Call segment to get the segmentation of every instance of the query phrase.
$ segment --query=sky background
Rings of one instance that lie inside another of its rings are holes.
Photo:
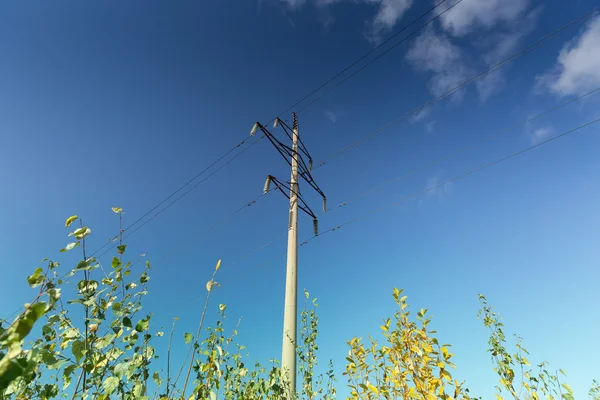
[[[0,6],[0,178],[1,316],[8,315],[31,298],[25,279],[44,256],[75,265],[77,255],[57,252],[69,241],[63,224],[68,215],[77,214],[93,230],[88,245],[96,249],[118,233],[118,219],[109,208],[123,207],[129,225],[247,136],[254,121],[267,122],[433,6],[429,1],[391,0],[183,1],[3,2]],[[333,360],[341,387],[348,339],[378,332],[382,319],[394,313],[393,287],[404,288],[414,309],[429,308],[441,341],[453,344],[457,378],[466,379],[472,394],[491,399],[496,379],[486,350],[487,332],[477,317],[477,294],[482,292],[503,316],[507,332],[522,336],[535,364],[545,360],[566,371],[577,398],[585,397],[594,377],[599,378],[600,307],[596,296],[600,279],[600,189],[596,178],[600,169],[600,123],[452,183],[432,190],[311,241],[299,252],[299,286],[319,299],[321,363]],[[566,29],[550,41],[458,93],[394,125],[314,171],[313,175],[327,196],[330,212],[321,214],[319,197],[304,187],[304,197],[318,214],[322,232],[600,117],[600,92],[484,142],[480,140],[600,86],[600,17],[593,16]],[[243,316],[240,339],[253,357],[263,362],[280,357],[288,200],[273,192],[198,239],[196,235],[260,195],[267,174],[288,179],[287,165],[266,139],[259,141],[129,238],[127,254],[134,260],[143,252],[153,265],[146,308],[154,312],[154,327],[170,327],[173,316],[180,317],[176,338],[196,328],[207,283],[219,257],[224,263],[217,279],[223,286],[213,293],[211,315],[215,316],[218,303],[228,303],[230,329]],[[393,121],[597,6],[594,1],[466,0],[299,113],[300,135],[318,164],[333,153]],[[469,150],[359,198],[354,197],[466,146]],[[308,217],[300,216],[300,242],[312,237],[312,223]],[[243,260],[244,255],[273,240],[271,244]],[[166,351],[166,338],[157,344],[160,353]],[[370,57],[377,56],[394,43],[394,39]],[[316,94],[326,93],[339,79]],[[100,258],[108,265],[111,253]]]

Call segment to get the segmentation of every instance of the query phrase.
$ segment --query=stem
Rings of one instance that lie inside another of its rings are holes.
[[[84,347],[86,351],[83,367],[83,380],[82,393],[84,398],[87,388],[87,372],[86,368],[88,360],[88,352],[89,316],[89,306],[85,305],[85,322],[84,320],[85,328],[85,343]],[[87,262],[85,243],[86,241],[84,236],[82,239],[82,246],[83,260]],[[84,270],[84,278],[86,282],[86,286],[89,282],[89,271]],[[83,223],[80,218],[80,227],[83,228]],[[86,290],[87,293],[87,287]]]
[[[123,220],[122,213],[119,213],[119,246],[122,246],[123,240],[123,233],[124,231],[122,227]],[[125,294],[125,282],[123,274],[122,273],[121,279],[122,277],[122,297],[124,300]],[[122,267],[122,254],[123,253],[119,252],[119,258],[121,265],[121,269]]]
[[[210,296],[212,292],[212,285],[207,294],[204,307],[201,316],[200,322],[197,330],[197,334],[194,343],[190,349],[190,350],[195,349],[198,343],[199,338],[203,324],[203,322],[207,308]],[[185,399],[185,393],[187,386],[190,374],[193,366],[194,356],[192,355],[188,369],[182,393],[182,394]],[[216,268],[210,281],[213,282],[217,272]]]
[[[172,329],[170,334],[168,346],[167,361],[167,374],[166,393],[166,397],[169,398],[170,378],[170,366],[171,348],[175,325],[177,318],[175,318],[172,325]]]
[[[81,373],[78,380],[77,384],[73,393],[72,400],[74,400],[77,394],[79,386],[81,382],[85,368],[84,368]]]
[[[560,382],[558,376],[558,371],[556,371],[556,376],[555,376],[559,392],[560,398],[562,400],[563,398],[562,390],[561,387]]]
[[[518,397],[520,400],[524,385],[524,370],[522,356],[521,342],[521,338],[519,338],[519,342],[518,353],[520,366],[521,372],[521,385],[519,393],[517,397]]]

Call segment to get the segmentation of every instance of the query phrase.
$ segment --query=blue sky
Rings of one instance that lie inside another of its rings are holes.
[[[8,314],[30,298],[25,279],[44,256],[74,263],[57,252],[67,241],[63,220],[76,212],[93,231],[91,247],[99,247],[119,230],[110,206],[124,207],[127,226],[248,135],[254,121],[267,122],[432,6],[431,2],[404,0],[264,0],[205,2],[16,2],[0,4],[0,116],[1,238],[3,245],[0,316]],[[347,339],[377,332],[381,319],[393,313],[392,287],[403,287],[414,308],[429,308],[442,341],[454,344],[458,376],[477,394],[490,399],[496,379],[486,352],[486,331],[476,318],[478,293],[484,293],[504,316],[508,332],[522,335],[535,363],[544,360],[567,371],[577,398],[585,396],[596,371],[600,351],[591,341],[600,335],[600,313],[595,295],[599,279],[600,191],[596,182],[600,125],[594,125],[316,239],[301,248],[299,286],[320,299],[321,361],[333,359],[341,385]],[[598,93],[481,144],[480,139],[600,87],[600,16],[575,24],[547,43],[451,97],[389,128],[313,172],[334,210],[319,216],[322,231],[600,117]],[[207,281],[218,258],[224,259],[213,304],[228,303],[231,326],[242,315],[241,338],[256,359],[279,358],[281,345],[287,204],[285,197],[272,193],[168,258],[170,252],[259,195],[267,173],[286,180],[287,166],[266,140],[261,140],[128,239],[130,257],[145,253],[154,264],[147,308],[155,312],[156,323],[168,327],[173,316],[182,318],[177,332],[194,331]],[[318,162],[594,8],[594,1],[466,0],[299,114],[300,135]],[[338,204],[470,144],[474,148],[338,208]],[[311,219],[300,219],[300,240],[311,237]],[[230,263],[279,236],[271,245],[228,268]],[[305,188],[305,197],[317,211],[319,198]]]

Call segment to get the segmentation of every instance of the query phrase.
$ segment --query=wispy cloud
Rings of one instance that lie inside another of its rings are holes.
[[[434,196],[441,200],[448,194],[451,188],[451,183],[445,183],[436,176],[428,178],[425,186],[426,194],[430,196]]]
[[[437,121],[433,120],[431,121],[430,121],[425,124],[426,132],[428,133],[432,133],[434,130],[436,122]]]
[[[504,23],[511,24],[520,18],[529,5],[529,0],[463,0],[460,4],[450,11],[442,15],[440,19],[441,23],[445,30],[455,36],[463,36],[478,29],[490,30],[500,23]]]
[[[416,70],[420,71],[433,73],[429,86],[432,93],[437,96],[456,86],[468,76],[469,71],[462,61],[462,52],[460,48],[452,43],[447,36],[436,32],[432,29],[428,29],[418,37],[412,44],[407,54],[406,58]]]
[[[486,66],[491,66],[499,62],[517,50],[521,43],[523,38],[530,34],[534,29],[537,24],[540,9],[536,9],[527,11],[524,8],[522,13],[516,16],[511,24],[507,24],[496,32],[489,34],[480,42],[483,53],[482,57]],[[485,101],[494,94],[500,92],[506,84],[506,76],[509,70],[505,68],[493,72],[478,80],[476,84],[480,100]]]
[[[457,86],[473,73],[476,64],[478,70],[483,65],[491,66],[515,50],[524,36],[530,33],[535,28],[538,12],[529,10],[529,0],[464,0],[440,17],[441,30],[430,29],[414,40],[407,56],[408,61],[418,70],[434,72],[429,84],[431,93],[437,96]],[[476,83],[479,98],[484,101],[504,87],[506,80],[504,71],[497,71],[480,79]],[[458,39],[463,40],[473,38],[473,44],[478,50],[478,57],[471,56],[467,57],[463,50],[453,43]]]
[[[369,22],[367,36],[370,41],[377,43],[381,42],[381,34],[393,28],[398,21],[402,18],[407,10],[412,6],[413,2],[412,0],[366,0],[371,3],[377,4],[378,8],[377,12],[374,18]]]
[[[431,108],[424,108],[409,117],[410,122],[415,123],[420,122],[426,119],[431,113]]]
[[[303,6],[306,2],[308,0],[278,0],[281,2],[285,4],[289,9],[294,10],[298,9]]]
[[[555,67],[538,77],[538,84],[548,89],[555,94],[563,96],[582,94],[600,85],[600,15],[591,21],[580,35],[572,41],[566,44],[560,52]]]
[[[337,114],[332,111],[329,110],[325,112],[326,117],[331,121],[329,122],[336,123],[337,121]]]
[[[543,127],[535,130],[530,133],[530,137],[532,145],[533,144],[537,144],[545,140],[551,136],[555,130],[551,127]]]

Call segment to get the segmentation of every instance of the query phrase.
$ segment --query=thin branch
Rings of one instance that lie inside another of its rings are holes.
[[[194,343],[190,349],[190,350],[195,349],[198,344],[199,338],[203,324],[204,319],[205,315],[208,305],[211,293],[212,293],[212,285],[215,281],[214,280],[217,272],[216,268],[211,279],[211,285],[208,291],[206,298],[204,307],[202,312],[200,321]],[[193,366],[194,356],[192,355],[188,369],[182,393],[183,397],[185,397],[185,393],[187,386],[190,374]]]

